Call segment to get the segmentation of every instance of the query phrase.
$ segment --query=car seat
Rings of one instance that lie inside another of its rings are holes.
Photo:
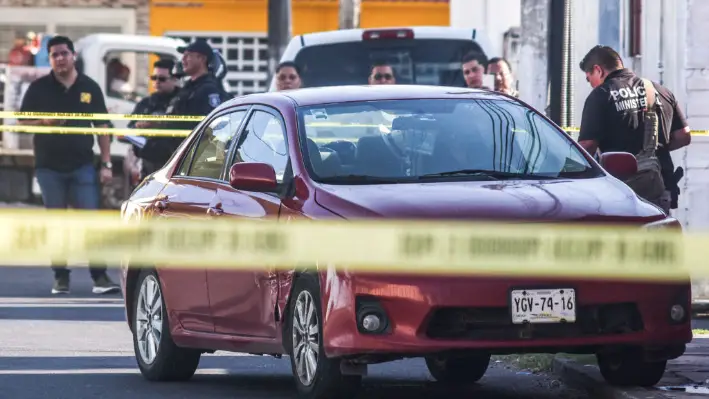
[[[318,175],[321,173],[323,164],[318,145],[316,144],[314,140],[308,138],[306,139],[308,156],[314,172]]]
[[[341,169],[342,163],[340,158],[337,152],[329,148],[321,147],[319,152],[321,157],[322,162],[321,167],[321,171],[317,174],[321,177],[329,177],[336,176],[341,174]]]
[[[399,177],[404,176],[403,163],[399,157],[387,146],[382,136],[367,136],[359,138],[357,146],[356,173],[361,174],[378,177]]]
[[[341,161],[342,165],[354,165],[356,161],[356,155],[357,147],[353,142],[345,140],[338,140],[327,143],[321,148],[330,149],[336,152],[338,156]]]

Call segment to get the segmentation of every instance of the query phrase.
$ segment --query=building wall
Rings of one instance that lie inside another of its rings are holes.
[[[236,1],[214,0],[151,0],[150,7],[151,18],[150,31],[152,35],[177,37],[189,41],[199,37],[205,39],[224,56],[228,71],[225,79],[232,93],[238,95],[266,91],[268,87],[267,0],[244,0]],[[362,0],[360,26],[364,28],[415,25],[427,25],[448,26],[450,21],[447,1],[385,0]],[[292,0],[292,35],[338,29],[339,2],[335,0]]]
[[[488,36],[492,44],[492,54],[489,56],[499,56],[503,54],[503,41],[504,35],[511,27],[520,27],[522,13],[520,0],[452,0],[450,4],[450,20],[451,26],[455,27],[476,29]]]
[[[150,5],[151,18],[150,31],[152,35],[163,35],[167,32],[176,31],[245,32],[267,34],[267,0],[244,0],[231,2],[216,0],[188,1],[180,0],[151,0]],[[401,1],[363,0],[360,21],[361,27],[366,28],[409,25],[425,25],[448,26],[450,22],[448,3],[439,1]],[[338,28],[338,0],[292,0],[292,22],[294,35],[327,30],[334,30]]]
[[[149,34],[149,0],[0,0],[0,63],[6,62],[8,53],[13,44],[16,35],[25,35],[29,32],[66,35],[74,41],[88,34],[102,33]],[[148,57],[140,56],[135,59],[135,71],[144,71],[143,76],[148,72]],[[136,80],[133,74],[132,81]]]
[[[132,31],[127,33],[148,34],[150,22],[149,17],[149,0],[0,0],[0,14],[4,13],[4,7],[58,9],[100,9],[104,8],[107,14],[116,9],[130,9],[135,10],[135,16]],[[36,19],[37,14],[25,11],[26,16],[21,16],[14,21],[19,25],[26,25]],[[81,26],[96,26],[96,20],[83,18],[78,11],[76,20],[71,23]],[[50,23],[53,21],[51,17],[40,22]]]

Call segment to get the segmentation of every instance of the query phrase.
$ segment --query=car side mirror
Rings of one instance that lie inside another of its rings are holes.
[[[278,190],[278,184],[275,171],[272,165],[264,163],[255,163],[245,162],[243,163],[236,163],[230,167],[229,178],[230,186],[236,189],[249,191],[266,192],[273,192]]]
[[[609,152],[601,155],[600,164],[609,173],[615,177],[622,180],[626,179],[637,173],[638,169],[637,159],[633,154],[625,152]]]

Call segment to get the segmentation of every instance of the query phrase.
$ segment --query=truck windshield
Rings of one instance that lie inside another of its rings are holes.
[[[465,54],[473,50],[482,52],[479,45],[472,40],[444,39],[412,39],[410,40],[382,40],[349,42],[305,47],[298,54],[294,60],[301,69],[301,77],[305,87],[312,87],[367,84],[372,62],[382,60],[387,62],[394,68],[397,84],[416,84],[461,87],[465,86],[461,70],[461,60]]]

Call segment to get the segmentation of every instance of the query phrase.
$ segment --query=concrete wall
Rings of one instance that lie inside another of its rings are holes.
[[[503,36],[510,28],[520,26],[522,13],[520,0],[450,0],[450,22],[452,27],[471,28],[478,29],[485,32],[489,37],[492,43],[493,49],[491,56],[503,55]]]
[[[519,83],[520,99],[537,109],[542,111],[546,110],[548,100],[547,45],[548,41],[547,34],[549,0],[521,0],[521,43],[519,57],[520,67],[516,73]]]
[[[599,24],[599,10],[601,6],[601,1],[597,0],[574,0],[572,8],[573,52],[573,57],[570,67],[573,79],[574,90],[573,101],[573,117],[569,122],[570,125],[578,127],[580,124],[584,102],[591,90],[590,86],[586,80],[585,75],[578,67],[580,61],[590,48],[598,44],[600,40],[601,32],[609,32]],[[603,34],[604,38],[608,38],[609,34]],[[606,21],[609,19],[606,14]]]
[[[672,90],[684,111],[693,130],[709,130],[709,33],[704,26],[709,17],[709,0],[644,0],[642,6],[641,57],[629,57],[629,0],[574,0],[572,13],[574,46],[572,66],[574,89],[574,114],[571,125],[580,125],[583,106],[591,88],[577,64],[593,45],[602,44],[614,47],[621,53],[627,66],[643,76],[656,81]],[[501,46],[503,33],[518,21],[511,10],[519,10],[519,23],[522,28],[522,44],[519,56],[520,67],[516,72],[522,99],[542,111],[547,107],[547,9],[549,0],[451,0],[451,22],[453,26],[477,27],[491,30],[491,38],[497,46]],[[675,164],[684,168],[685,176],[680,184],[682,192],[678,209],[672,212],[688,230],[709,230],[709,136],[695,136],[691,147],[673,153]]]
[[[130,33],[143,34],[149,34],[149,0],[0,0],[0,7],[55,8],[107,8],[106,12],[110,14],[110,8],[127,8],[136,10],[135,25],[135,32]],[[21,23],[27,21],[32,21],[32,12],[26,10],[27,17],[14,22]],[[92,21],[83,21],[85,24],[90,25]]]

